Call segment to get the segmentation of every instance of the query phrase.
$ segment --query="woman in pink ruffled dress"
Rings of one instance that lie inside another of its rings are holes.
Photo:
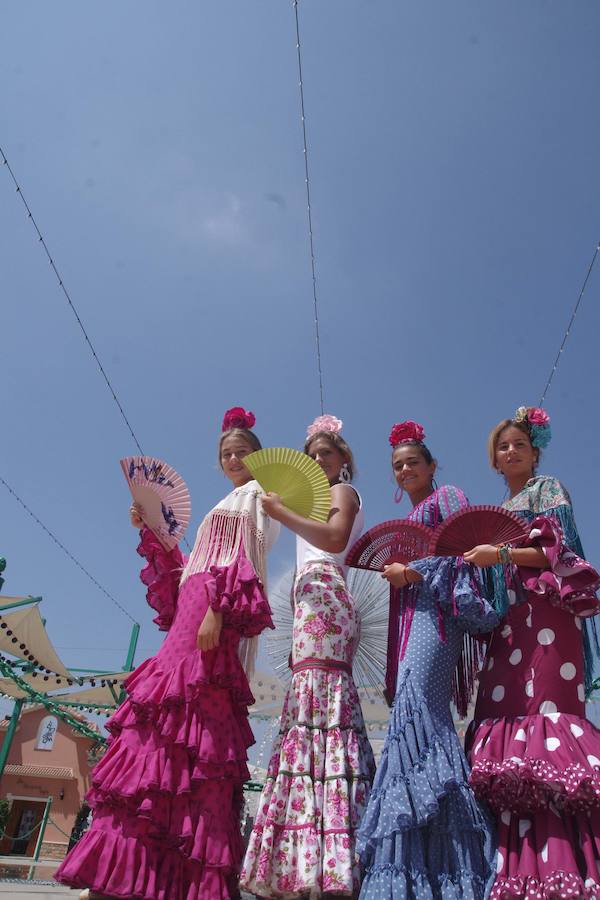
[[[364,809],[374,774],[374,759],[365,729],[359,698],[352,676],[352,663],[360,632],[359,614],[345,584],[345,554],[362,531],[364,519],[360,497],[350,483],[353,467],[352,452],[339,432],[343,423],[331,416],[322,416],[310,426],[304,450],[321,465],[331,485],[332,507],[327,524],[311,521],[289,511],[275,494],[262,499],[266,512],[298,534],[296,578],[294,588],[294,622],[291,659],[292,681],[282,711],[280,733],[275,743],[241,875],[241,886],[258,896],[272,898],[306,898],[351,896],[358,890],[358,872],[355,856],[355,834]]]
[[[201,524],[190,557],[186,560],[177,547],[168,553],[148,528],[142,528],[138,553],[148,561],[140,576],[148,588],[148,602],[158,613],[155,623],[168,634],[158,654],[140,665],[126,681],[128,698],[108,722],[109,748],[94,770],[92,786],[87,798],[94,811],[93,825],[60,866],[56,879],[68,885],[87,888],[82,897],[111,897],[135,900],[229,900],[239,897],[238,876],[243,854],[240,821],[243,783],[248,779],[247,748],[254,742],[246,710],[253,702],[248,680],[258,634],[273,623],[264,590],[266,554],[279,529],[261,509],[261,490],[243,464],[244,457],[261,446],[251,429],[255,416],[237,407],[225,414],[218,460],[235,489],[213,508]],[[142,527],[138,511],[132,507],[132,524]]]
[[[465,554],[465,559],[485,569],[501,563],[493,572],[497,588],[504,583],[506,616],[492,635],[481,679],[470,746],[472,770],[469,780],[476,794],[496,811],[499,847],[496,880],[491,892],[491,898],[600,898],[600,733],[585,717],[585,684],[592,688],[592,666],[599,651],[594,619],[600,608],[595,592],[600,582],[599,574],[584,560],[568,493],[555,478],[534,475],[540,451],[550,440],[549,418],[542,409],[521,407],[514,418],[501,421],[491,432],[489,446],[491,464],[505,477],[511,498],[503,505],[525,519],[529,528],[528,539],[517,548],[482,545]]]

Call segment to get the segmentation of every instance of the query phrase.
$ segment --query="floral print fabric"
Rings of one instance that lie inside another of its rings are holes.
[[[283,708],[280,732],[276,740],[242,872],[241,886],[262,897],[320,896],[324,891],[349,896],[358,889],[358,870],[355,860],[355,833],[364,810],[374,773],[374,760],[365,729],[360,703],[350,671],[361,627],[354,602],[346,590],[341,571],[335,565],[311,563],[300,572],[295,585],[295,610],[292,651],[293,677]]]

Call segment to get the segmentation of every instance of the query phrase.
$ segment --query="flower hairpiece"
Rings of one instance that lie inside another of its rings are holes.
[[[544,409],[536,407],[528,407],[522,406],[517,409],[514,418],[515,423],[525,424],[528,429],[532,446],[538,449],[542,449],[548,446],[552,436],[549,416]]]
[[[316,418],[313,422],[307,429],[307,439],[320,432],[340,433],[343,425],[343,421],[332,415],[323,415]]]
[[[256,418],[253,412],[244,410],[244,407],[233,407],[225,412],[222,424],[222,432],[237,428],[242,429],[251,429],[255,424]]]
[[[396,423],[392,428],[389,437],[389,442],[392,447],[396,447],[400,443],[413,442],[422,443],[425,438],[425,434],[423,426],[418,423],[409,420],[400,423]]]

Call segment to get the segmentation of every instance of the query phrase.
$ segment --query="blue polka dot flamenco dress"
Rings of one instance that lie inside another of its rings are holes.
[[[485,600],[474,569],[458,559],[431,557],[409,564],[424,577],[422,582],[401,590],[401,624],[395,642],[399,650],[388,661],[388,685],[397,666],[396,689],[385,743],[366,812],[359,830],[357,846],[364,872],[360,900],[484,900],[493,882],[495,865],[495,843],[492,821],[484,807],[476,801],[468,783],[469,768],[453,724],[450,706],[452,698],[464,713],[471,692],[479,654],[470,634],[490,631],[499,620],[492,606]],[[451,513],[469,505],[463,493],[452,486],[441,487],[413,509],[409,519],[434,527]]]

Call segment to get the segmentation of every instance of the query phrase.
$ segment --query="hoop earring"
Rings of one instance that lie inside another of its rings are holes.
[[[438,485],[436,480],[433,476],[432,479],[431,483],[434,491],[437,491],[438,489]]]
[[[347,463],[344,463],[341,468],[338,477],[340,483],[349,484],[352,480],[352,476],[351,476],[349,467]]]
[[[398,486],[394,494],[394,503],[399,504],[402,500],[404,492],[404,488],[402,486]]]

